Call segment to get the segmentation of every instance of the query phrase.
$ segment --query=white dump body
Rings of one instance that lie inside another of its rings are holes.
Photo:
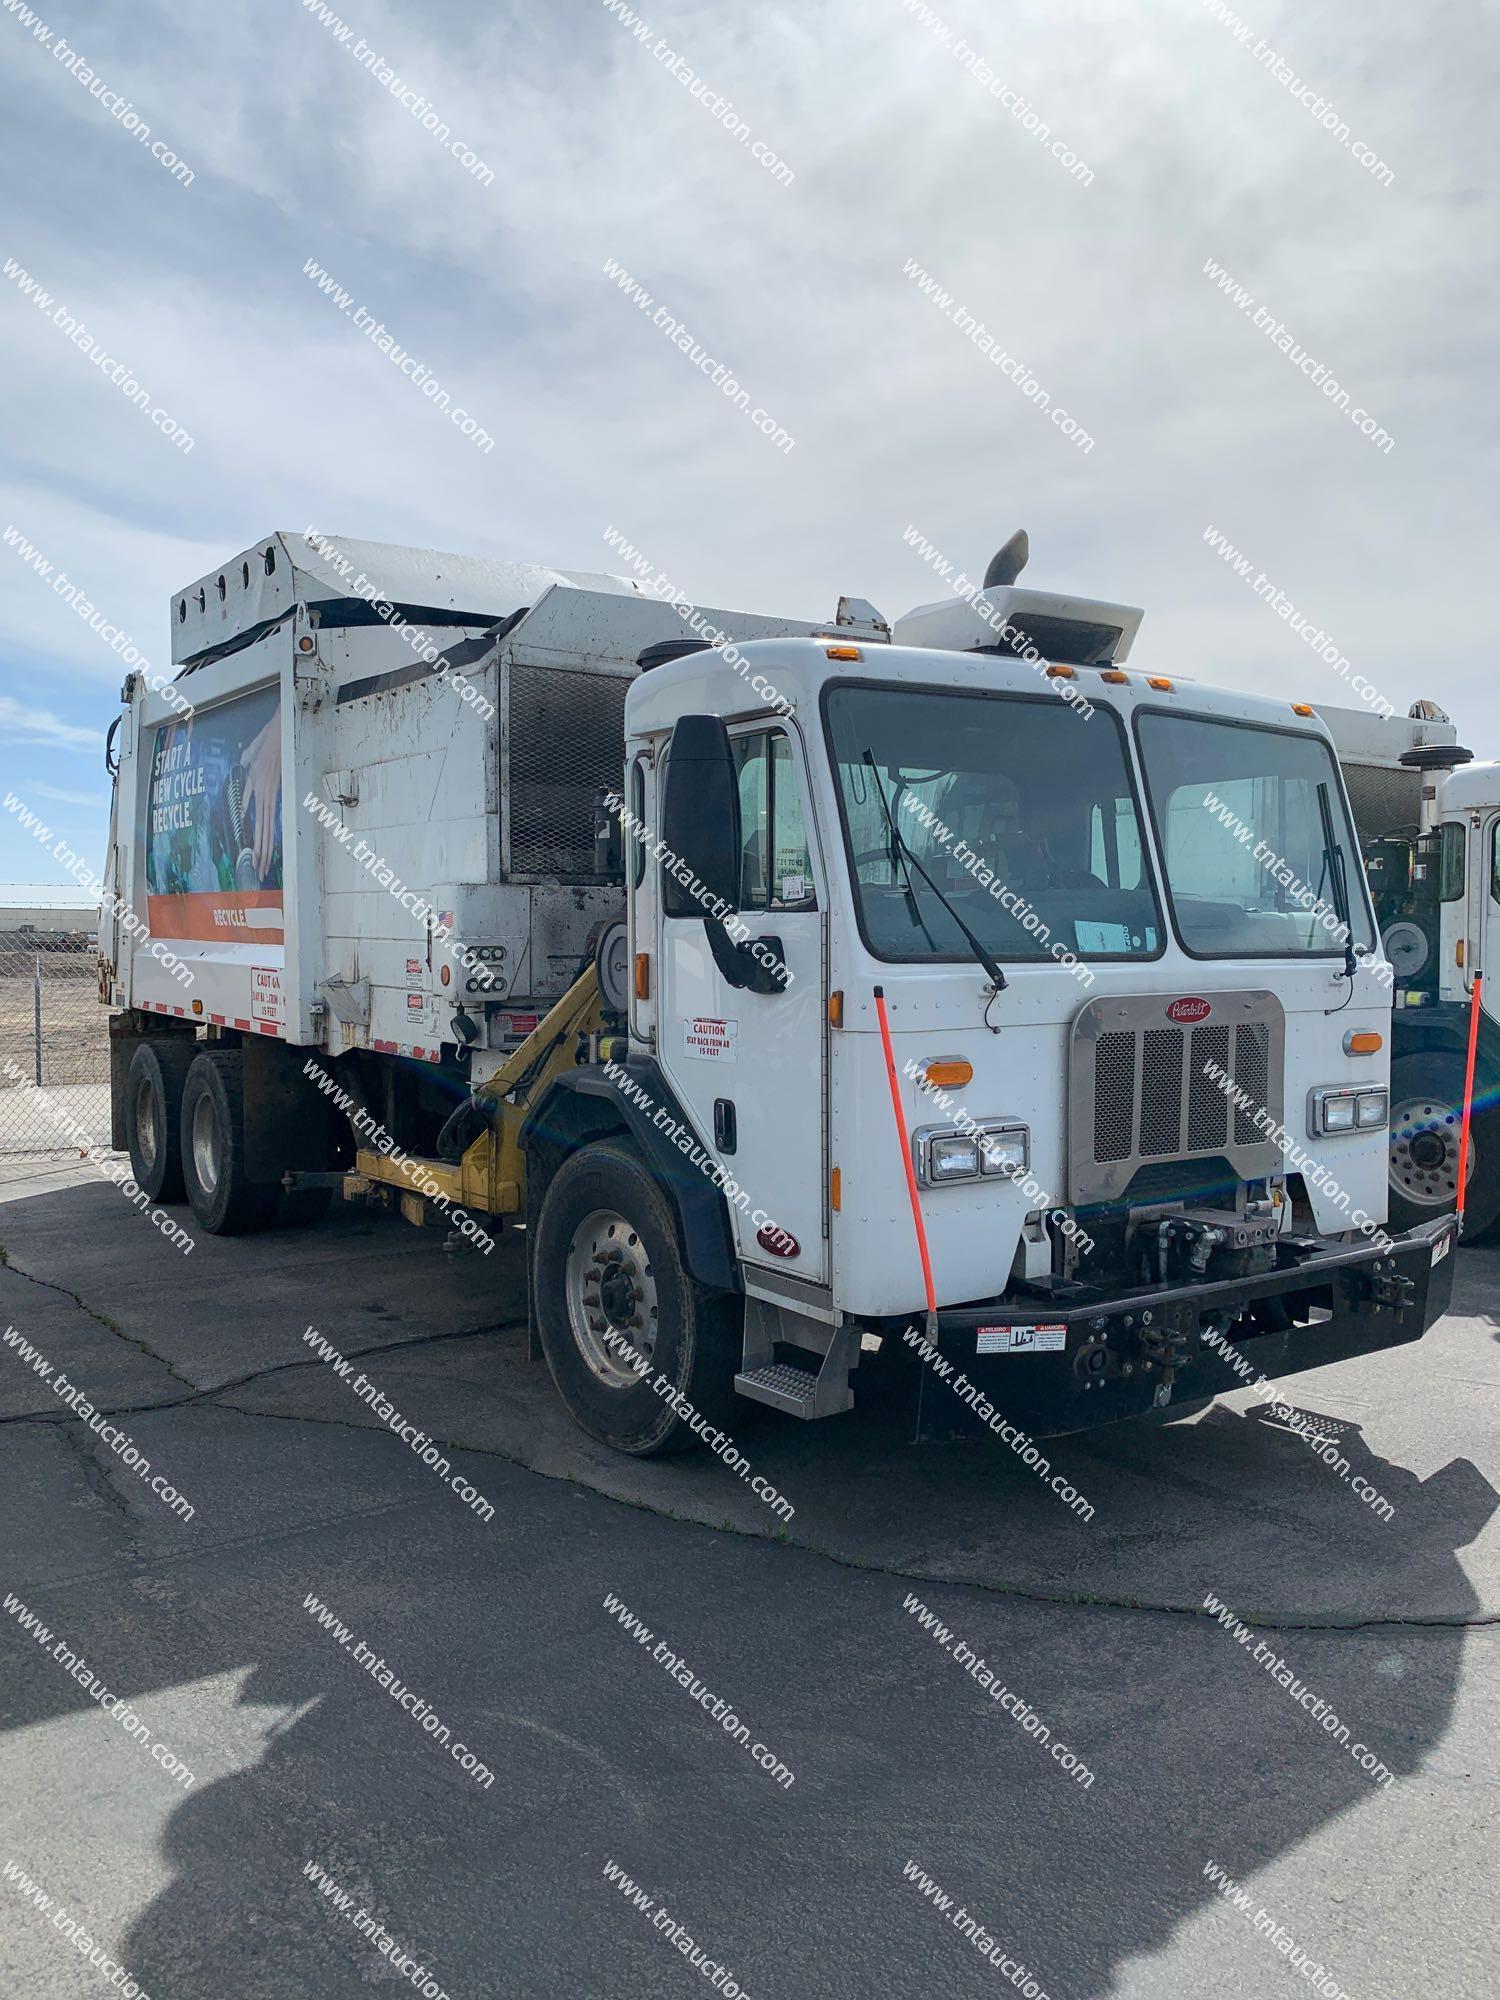
[[[460,1044],[459,1003],[478,1027],[478,1052],[509,1046],[574,979],[596,926],[623,907],[622,891],[597,873],[592,834],[594,795],[622,782],[624,696],[643,648],[686,636],[679,611],[621,578],[280,533],[171,598],[176,682],[154,694],[133,676],[116,744],[120,762],[106,879],[152,935],[134,942],[117,923],[101,932],[109,1002],[340,1051],[361,1047],[432,1062]],[[812,632],[812,624],[702,607],[698,618],[738,640]]]
[[[1434,798],[1443,774],[1402,767],[1401,757],[1410,751],[1457,744],[1457,728],[1445,717],[1377,716],[1366,708],[1350,709],[1317,704],[1317,712],[1330,731],[1345,778],[1361,842],[1366,844],[1394,831],[1416,828],[1422,816],[1424,784]]]

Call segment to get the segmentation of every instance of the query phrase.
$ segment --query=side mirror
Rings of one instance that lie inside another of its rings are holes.
[[[721,717],[692,713],[677,718],[668,755],[661,820],[663,912],[667,918],[701,918],[711,953],[722,977],[735,988],[768,994],[784,991],[788,980],[778,938],[763,937],[750,944],[731,939],[723,919],[738,911],[742,833],[737,772],[728,732]]]
[[[670,852],[664,859],[662,882],[664,914],[671,917],[713,916],[709,906],[728,914],[738,909],[741,832],[738,781],[730,740],[722,717],[689,713],[678,718],[671,737],[662,814],[662,840]]]

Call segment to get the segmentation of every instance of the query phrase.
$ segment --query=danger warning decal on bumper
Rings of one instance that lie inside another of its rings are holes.
[[[1066,1345],[1067,1327],[1060,1323],[1027,1323],[1002,1326],[981,1327],[977,1331],[977,1354],[1053,1351],[1062,1350]]]

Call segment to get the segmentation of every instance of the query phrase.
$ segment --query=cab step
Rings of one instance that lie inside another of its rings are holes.
[[[810,1419],[820,1413],[815,1410],[819,1378],[817,1372],[788,1364],[775,1363],[736,1375],[735,1386],[739,1393],[802,1419]]]
[[[827,1345],[816,1368],[773,1359],[774,1351],[757,1310],[748,1310],[745,1361],[760,1364],[742,1368],[734,1379],[737,1392],[806,1421],[837,1415],[854,1407],[850,1377],[859,1355],[858,1337],[853,1327],[817,1328],[816,1335]],[[814,1331],[808,1326],[803,1332],[810,1337]],[[778,1330],[787,1331],[784,1320]]]

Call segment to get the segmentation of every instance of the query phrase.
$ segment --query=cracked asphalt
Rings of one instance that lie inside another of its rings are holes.
[[[1084,1523],[997,1442],[913,1443],[909,1371],[887,1350],[861,1368],[853,1414],[818,1426],[747,1410],[736,1442],[796,1509],[784,1523],[711,1454],[644,1464],[613,1458],[572,1429],[525,1344],[519,1252],[450,1256],[432,1236],[353,1210],[318,1228],[172,1250],[106,1185],[91,1182],[0,1205],[0,1318],[81,1388],[195,1509],[182,1520],[7,1347],[0,1355],[0,1846],[0,1993],[44,2000],[123,1990],[92,1968],[15,1878],[18,1869],[156,2000],[422,1991],[396,1967],[409,1952],[448,1995],[670,1996],[717,1990],[605,1871],[614,1863],[753,1998],[1020,1992],[908,1876],[913,1863],[1057,2000],[1319,1991],[1446,2000],[1495,1991],[1496,1667],[1500,1252],[1461,1252],[1453,1313],[1418,1345],[1296,1378],[1288,1389],[1395,1511],[1383,1521],[1298,1437],[1236,1394],[1199,1411],[1048,1443],[1049,1456],[1096,1509]],[[309,1349],[309,1325],[351,1358],[494,1508],[481,1518]],[[1202,1608],[1212,1591],[1395,1777],[1384,1787]],[[620,1621],[637,1617],[796,1779],[781,1787]],[[912,1594],[1026,1703],[1044,1737],[998,1704],[905,1605]],[[185,1786],[52,1656],[62,1640],[193,1777]],[[486,1787],[353,1656],[361,1642],[494,1777]],[[305,1874],[313,1863],[395,1940],[394,1963]],[[1287,1959],[1293,1943],[1334,1985],[1318,1988]],[[1243,1888],[1244,1911],[1214,1888],[1215,1865]],[[1050,1751],[1062,1747],[1094,1776],[1084,1787]],[[17,1602],[52,1632],[45,1648],[22,1624]],[[342,1647],[310,1596],[351,1636]]]

